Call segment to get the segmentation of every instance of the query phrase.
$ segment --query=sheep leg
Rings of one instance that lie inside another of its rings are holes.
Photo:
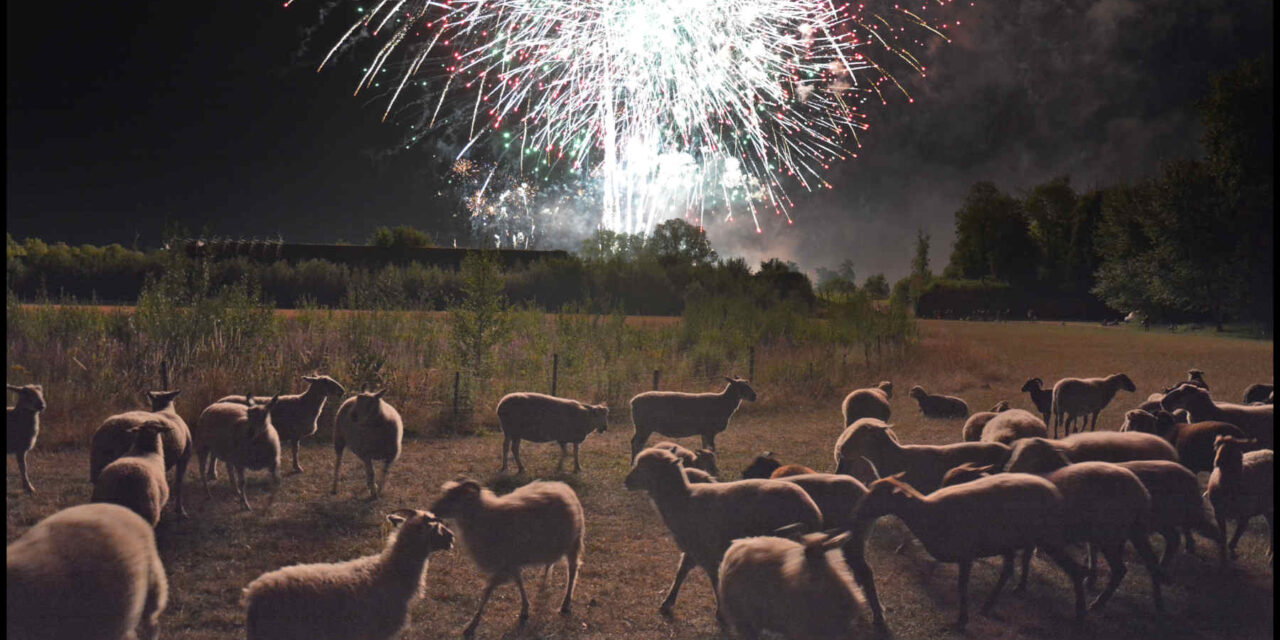
[[[967,605],[967,593],[972,563],[971,558],[959,561],[958,591],[959,595],[959,615],[957,623],[957,628],[963,632],[968,620]]]
[[[305,470],[299,465],[299,458],[300,440],[292,440],[293,473],[301,473]]]
[[[345,447],[345,441],[340,437],[335,435],[334,441],[335,455],[334,478],[330,493],[336,495],[338,491],[338,485],[342,459]]]
[[[1084,568],[1077,563],[1060,547],[1041,547],[1046,555],[1065,572],[1072,581],[1076,599],[1075,606],[1077,623],[1083,623],[1086,613],[1083,579]]]
[[[497,575],[491,577],[482,593],[477,610],[470,622],[464,629],[462,634],[464,638],[469,638],[473,637],[480,621],[483,610],[494,589],[506,580],[501,576]]]
[[[580,564],[580,556],[582,544],[581,537],[577,542],[570,550],[566,556],[567,573],[568,573],[566,589],[560,612],[563,615],[570,613],[572,597]],[[552,565],[548,565],[548,577],[550,573],[550,569]]]
[[[574,473],[580,473],[581,469],[579,462],[579,443],[573,443],[574,455]]]
[[[181,519],[188,517],[183,500],[183,489],[186,470],[190,460],[190,449],[188,449],[186,454],[178,459],[175,465],[175,475],[174,488],[173,492],[177,517]]]
[[[1238,544],[1246,529],[1249,517],[1236,518],[1237,528],[1230,541],[1228,547],[1231,559],[1235,560],[1238,556],[1237,551]]]
[[[511,437],[504,434],[504,438],[502,446],[501,465],[498,473],[505,473],[508,468],[508,456],[511,445]]]
[[[563,442],[558,443],[561,451],[561,455],[558,461],[557,466],[557,472],[562,471],[563,465],[565,459],[568,455],[567,444]]]
[[[882,628],[886,625],[883,613],[883,609],[878,598],[874,582],[874,575],[861,550],[853,551],[853,545],[862,545],[857,541],[851,541],[845,545],[842,553],[855,579],[863,591],[873,615],[873,622],[877,628]]]
[[[670,615],[678,594],[680,588],[687,576],[689,572],[695,565],[694,560],[686,553],[682,553],[677,571],[674,579],[662,604],[660,605],[659,612],[664,615]]]
[[[1085,543],[1087,560],[1087,574],[1084,581],[1084,585],[1088,588],[1092,589],[1096,583],[1098,572],[1098,552],[1099,550],[1097,546],[1089,543]]]
[[[525,589],[523,583],[520,569],[517,568],[513,574],[513,578],[521,598],[521,608],[518,620],[521,626],[529,619],[529,605]]]
[[[512,454],[517,466],[517,474],[524,474],[524,467],[520,457],[520,446],[521,440],[517,438],[512,440],[511,449]]]
[[[715,433],[709,434],[702,434],[701,438],[704,448],[714,451],[715,449]]]
[[[1157,612],[1164,613],[1164,608],[1160,583],[1167,580],[1159,562],[1149,543],[1149,536],[1136,526],[1130,533],[1130,540],[1137,551],[1140,560],[1147,569],[1151,579],[1154,604]]]
[[[35,493],[35,489],[29,480],[26,461],[27,453],[25,451],[15,455],[20,474],[24,492],[31,494]]]
[[[634,463],[635,458],[643,448],[650,434],[646,431],[642,431],[637,428],[636,432],[631,441],[631,463]]]
[[[1274,516],[1273,512],[1263,513],[1268,526],[1269,536],[1269,551],[1268,555],[1269,563],[1273,563],[1274,555],[1274,533],[1273,520]]]
[[[1089,606],[1090,611],[1100,610],[1112,596],[1127,573],[1127,569],[1124,562],[1124,546],[1122,542],[1118,544],[1114,543],[1093,546],[1100,547],[1108,565],[1110,575],[1106,586]]]
[[[1034,549],[1034,547],[1028,547],[1023,549],[1021,567],[1021,577],[1014,591],[1020,592],[1026,590],[1030,563]]]
[[[386,460],[383,464],[381,479],[377,485],[379,497],[384,494],[389,472],[389,468],[392,464],[393,460]]]
[[[209,479],[206,469],[207,457],[206,453],[197,453],[197,462],[198,464],[197,471],[202,483],[203,488],[207,498],[211,497],[208,481]]]
[[[246,485],[245,466],[236,465],[232,470],[237,478],[237,491],[240,497],[243,510],[248,511],[252,510],[247,500],[246,491]],[[230,471],[228,475],[234,475]]]
[[[985,616],[989,616],[1000,593],[1014,572],[1014,564],[1016,551],[1010,551],[1003,554],[1003,564],[1001,573],[993,590],[979,611]]]
[[[710,581],[711,587],[715,601],[715,618],[718,624],[722,626],[727,625],[727,621],[722,612],[719,596],[718,579],[718,567],[704,567],[704,570]]]
[[[1173,556],[1176,552],[1180,541],[1180,535],[1176,528],[1170,526],[1158,532],[1165,543],[1165,547],[1160,562],[1161,567],[1167,567],[1171,562]]]
[[[1224,515],[1215,514],[1219,530],[1222,534],[1218,541],[1220,554],[1220,563],[1224,568],[1227,563],[1227,521]]]
[[[366,473],[366,479],[367,487],[370,493],[370,500],[376,500],[378,496],[378,488],[375,482],[375,475],[372,458],[364,461]]]

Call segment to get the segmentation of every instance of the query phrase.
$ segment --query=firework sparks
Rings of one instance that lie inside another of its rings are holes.
[[[400,65],[399,78],[389,84],[387,114],[405,89],[421,90],[429,129],[449,127],[466,133],[458,161],[483,140],[500,149],[500,162],[523,173],[564,169],[597,180],[601,227],[643,234],[664,218],[720,212],[729,219],[736,209],[748,211],[758,233],[760,216],[768,211],[791,220],[784,182],[808,189],[831,187],[821,176],[831,163],[849,157],[867,123],[859,107],[868,100],[884,101],[882,84],[902,88],[873,58],[893,57],[921,74],[925,71],[910,51],[918,35],[945,36],[914,13],[896,5],[881,12],[823,0],[383,0],[354,23],[324,59],[321,69],[356,32],[384,39],[355,90],[378,87],[389,65]],[[440,113],[447,100],[466,107]],[[391,61],[400,48],[402,62]]]

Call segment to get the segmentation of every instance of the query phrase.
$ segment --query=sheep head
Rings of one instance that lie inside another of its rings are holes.
[[[478,482],[465,478],[460,478],[444,483],[441,488],[443,495],[428,509],[438,517],[443,519],[458,518],[469,514],[480,504],[483,488]]]
[[[868,492],[858,504],[853,513],[853,522],[864,522],[868,520],[873,520],[885,515],[898,513],[905,503],[921,500],[923,496],[908,484],[902,481],[905,472],[900,472],[891,476],[877,480],[868,485]]]
[[[893,384],[891,381],[882,381],[877,384],[877,388],[883,391],[888,398],[892,398],[892,394]]]
[[[700,448],[694,451],[695,458],[693,464],[694,466],[711,474],[718,474],[718,455],[712,450],[704,448]]]
[[[1043,382],[1039,377],[1027,380],[1021,388],[1021,392],[1042,391]]]
[[[1042,438],[1024,438],[1016,441],[1004,470],[1008,472],[1029,473],[1047,473],[1070,464],[1063,454],[1056,449],[1049,440]]]
[[[648,448],[638,454],[631,470],[624,480],[624,486],[629,490],[660,491],[664,488],[684,485],[687,481],[683,473],[683,466],[679,457],[664,449]]]
[[[46,408],[41,385],[33,384],[20,386],[7,384],[5,388],[18,394],[16,407],[23,407],[37,412],[42,411]]]
[[[432,512],[412,509],[400,509],[385,516],[387,521],[397,528],[396,535],[398,541],[408,541],[416,547],[428,553],[439,550],[450,550],[453,546],[455,535]]]
[[[125,429],[126,433],[133,437],[133,448],[139,451],[150,452],[160,451],[161,438],[164,433],[174,430],[171,425],[159,420],[149,420],[137,425],[132,425]]]
[[[1153,434],[1157,432],[1156,426],[1157,422],[1156,416],[1146,410],[1138,409],[1127,411],[1123,424],[1118,431],[1123,432],[1134,431]]]
[[[727,377],[723,378],[729,383],[727,389],[729,393],[739,398],[752,402],[756,401],[757,397],[756,392],[748,385],[749,381],[743,379],[735,376],[736,377]]]
[[[608,408],[604,403],[597,405],[585,405],[591,417],[590,423],[597,433],[603,433],[607,430]]]
[[[1006,411],[1010,409],[1010,404],[1006,401],[1002,400],[995,405],[990,409],[991,412],[996,413]]]
[[[919,385],[915,385],[910,389],[908,393],[909,397],[919,400],[927,395],[923,388]]]
[[[1136,387],[1129,377],[1123,373],[1118,373],[1108,377],[1109,383],[1120,389],[1121,389],[1131,392],[1136,392]]]
[[[1199,405],[1211,401],[1208,392],[1198,387],[1188,384],[1182,384],[1166,394],[1160,402],[1161,408],[1171,412],[1176,409],[1188,406]]]
[[[751,464],[742,471],[742,479],[761,478],[768,478],[773,471],[781,466],[781,462],[771,457],[771,452],[767,452],[755,458]]]
[[[977,479],[988,476],[995,470],[995,465],[984,465],[980,466],[969,462],[966,462],[947,471],[943,478],[940,486],[945,487],[970,482]]]
[[[161,411],[171,406],[174,400],[181,392],[181,390],[170,390],[166,391],[150,391],[145,394],[149,402],[153,412]]]
[[[353,421],[359,421],[361,416],[371,416],[379,413],[381,406],[381,398],[385,392],[384,388],[375,392],[363,391],[355,396],[356,400],[351,413],[351,417]]]
[[[247,412],[246,432],[250,440],[258,441],[268,439],[274,428],[270,421],[270,410],[275,406],[280,394],[276,394],[265,404],[253,404],[251,397]]]
[[[302,380],[309,384],[309,390],[315,389],[326,396],[340,395],[345,394],[345,388],[334,379],[326,375],[320,375],[316,376],[302,376]]]
[[[1243,454],[1257,445],[1258,441],[1254,439],[1243,439],[1228,435],[1220,435],[1215,438],[1214,445],[1215,452],[1214,467],[1230,471],[1238,471],[1242,468]]]

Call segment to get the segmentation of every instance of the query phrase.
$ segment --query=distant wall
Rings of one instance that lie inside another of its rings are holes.
[[[441,268],[458,269],[465,255],[479,251],[472,249],[388,247],[360,245],[335,245],[280,243],[261,241],[242,241],[210,242],[202,240],[188,240],[182,246],[187,256],[220,259],[242,256],[254,261],[269,262],[283,260],[292,264],[309,259],[325,260],[337,264],[373,268],[389,265],[405,266],[412,262]],[[499,249],[487,251],[497,256],[504,269],[524,266],[536,260],[552,257],[561,258],[569,256],[568,252],[561,250],[550,251]]]

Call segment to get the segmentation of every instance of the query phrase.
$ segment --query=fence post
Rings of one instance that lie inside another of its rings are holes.
[[[657,390],[659,385],[660,371],[661,370],[655,369],[653,371],[653,381],[652,386],[653,390]]]
[[[161,389],[166,391],[171,390],[170,383],[170,379],[168,361],[163,359],[160,364]]]
[[[812,380],[814,376],[814,364],[811,360],[808,365],[808,379]]]
[[[456,371],[455,374],[453,389],[453,429],[456,433],[458,429],[458,421],[460,374],[461,373]]]
[[[558,353],[553,353],[553,366],[550,395],[555,396],[556,394],[558,371]]]
[[[754,350],[754,346],[749,348],[749,365],[748,380],[755,381],[754,369],[755,361]]]

